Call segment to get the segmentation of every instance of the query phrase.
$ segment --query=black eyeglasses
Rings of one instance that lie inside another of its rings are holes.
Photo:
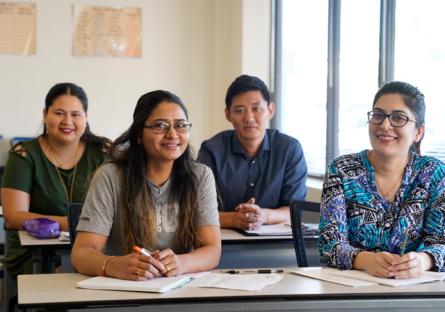
[[[382,124],[386,117],[389,121],[392,127],[402,127],[406,125],[409,121],[418,123],[419,121],[411,119],[407,116],[399,113],[394,113],[388,114],[378,111],[371,111],[367,112],[368,120],[371,124],[380,125]]]
[[[151,124],[145,125],[144,124],[144,128],[146,128],[150,129],[155,133],[160,134],[164,134],[168,132],[173,127],[177,133],[185,133],[189,131],[192,125],[190,122],[185,121],[181,121],[175,122],[172,126],[170,123],[163,121],[156,121]]]

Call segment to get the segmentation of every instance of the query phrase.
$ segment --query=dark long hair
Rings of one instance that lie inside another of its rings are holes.
[[[65,95],[69,95],[77,97],[81,101],[85,114],[88,110],[88,99],[86,93],[83,88],[73,83],[66,82],[64,83],[59,83],[53,86],[48,92],[45,99],[45,112],[47,113],[49,108],[53,105],[54,101],[60,96]],[[101,146],[104,148],[110,147],[111,143],[107,138],[94,135],[91,131],[88,122],[87,122],[85,130],[80,140],[86,143],[90,143]],[[46,126],[44,124],[43,135],[46,135]]]
[[[403,99],[405,104],[414,115],[417,121],[416,124],[416,128],[418,128],[425,125],[425,111],[426,109],[424,95],[420,90],[408,83],[399,81],[395,81],[384,84],[378,91],[374,97],[373,106],[374,107],[379,98],[384,95],[391,94],[397,94],[401,95]],[[415,142],[411,145],[410,150],[420,155],[421,151],[420,147],[423,136],[418,142]]]
[[[142,135],[145,123],[157,106],[165,102],[177,104],[184,112],[188,119],[188,113],[181,99],[169,91],[157,90],[142,95],[138,101],[133,116],[133,122],[128,130],[116,139],[111,149],[111,162],[116,164],[121,170],[125,180],[123,194],[123,209],[120,220],[123,231],[122,235],[126,238],[127,246],[125,252],[129,252],[133,245],[156,247],[156,213],[151,192],[147,182],[146,171],[147,165],[150,161],[141,142]],[[179,225],[174,242],[175,246],[171,247],[177,252],[189,251],[197,240],[196,227],[193,221],[196,213],[197,203],[198,181],[194,172],[193,157],[189,145],[184,152],[174,163],[171,178],[171,194],[169,200],[179,202]]]

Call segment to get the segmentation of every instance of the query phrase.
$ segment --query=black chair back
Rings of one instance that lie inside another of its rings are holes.
[[[33,139],[33,137],[13,137],[12,139],[11,137],[10,143],[10,147],[12,147],[16,144],[20,142],[28,141]]]
[[[305,232],[304,227],[305,227],[302,220],[303,216],[303,211],[318,213],[320,212],[320,203],[305,201],[298,200],[291,202],[290,209],[291,223],[293,238],[293,242],[298,265],[300,267],[307,267],[308,263],[305,246],[304,239]]]
[[[83,204],[77,203],[71,203],[68,208],[68,221],[69,231],[70,237],[71,247],[73,247],[76,236],[76,230],[81,212],[82,210]]]
[[[1,194],[2,178],[4,170],[4,167],[2,166],[0,166],[0,207],[1,205]],[[1,144],[1,139],[0,142]]]

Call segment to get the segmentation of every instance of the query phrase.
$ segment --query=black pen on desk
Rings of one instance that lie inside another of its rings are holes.
[[[282,273],[285,271],[282,269],[258,269],[257,272],[259,274],[265,274],[278,273]]]
[[[278,273],[282,273],[285,271],[282,269],[267,269],[249,270],[236,270],[232,269],[232,270],[221,271],[224,273],[231,274],[267,274]]]

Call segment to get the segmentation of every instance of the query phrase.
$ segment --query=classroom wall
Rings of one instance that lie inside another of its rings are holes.
[[[319,179],[315,178],[311,178],[309,177],[306,184],[307,188],[307,193],[306,200],[316,202],[320,202],[321,200],[322,190],[322,186],[323,182]]]
[[[223,112],[225,91],[234,78],[243,73],[257,75],[269,83],[270,41],[270,0],[98,0],[81,1],[77,0],[33,0],[37,5],[37,54],[29,56],[0,54],[0,133],[5,138],[0,144],[0,167],[5,161],[9,138],[16,136],[35,136],[40,134],[44,98],[49,88],[57,82],[72,81],[84,87],[89,97],[90,105],[88,116],[91,127],[94,132],[114,139],[129,126],[136,101],[141,94],[156,89],[167,89],[179,95],[188,107],[192,124],[192,144],[197,151],[202,140],[230,126],[225,120]],[[73,4],[126,7],[141,7],[143,17],[142,44],[143,56],[139,58],[89,57],[73,57],[71,53],[72,27],[71,8]]]

